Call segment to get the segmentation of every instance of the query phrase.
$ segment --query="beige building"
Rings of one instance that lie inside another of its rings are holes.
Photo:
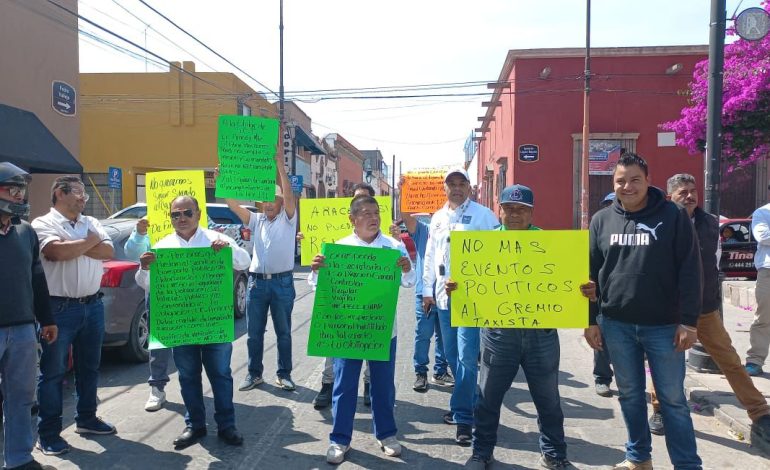
[[[182,63],[175,62],[168,72],[150,73],[81,73],[82,104],[81,161],[83,165],[86,185],[92,197],[86,209],[87,213],[100,217],[137,202],[145,202],[145,176],[148,172],[166,170],[202,170],[206,172],[207,198],[209,202],[215,200],[213,170],[218,163],[217,151],[218,119],[220,115],[243,115],[275,117],[277,113],[274,106],[232,73],[208,72],[196,72],[194,63],[186,61]],[[108,187],[108,167],[122,168],[122,190],[113,190]]]
[[[79,173],[83,170],[77,160],[79,153],[79,67],[77,18],[43,0],[2,0],[0,4],[0,68],[0,123],[0,161],[9,161],[34,173],[30,191],[30,201],[33,217],[47,212],[50,206],[50,188],[54,173]],[[78,0],[56,0],[65,8],[77,13]]]

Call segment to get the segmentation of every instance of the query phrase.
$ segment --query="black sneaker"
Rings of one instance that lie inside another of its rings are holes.
[[[314,399],[313,404],[316,409],[322,409],[328,407],[331,403],[333,387],[333,384],[322,384],[322,388]]]
[[[415,382],[413,386],[413,390],[419,392],[427,392],[428,388],[428,383],[427,374],[420,374],[416,374],[416,378]]]
[[[544,468],[554,470],[572,470],[576,469],[566,458],[562,459],[557,458],[549,456],[545,454],[541,454],[539,464]]]
[[[650,431],[652,434],[659,435],[664,435],[665,433],[664,425],[661,412],[659,411],[654,411],[648,422]]]
[[[370,407],[371,405],[370,384],[369,382],[364,382],[364,387],[363,402],[365,406]]]
[[[452,411],[449,411],[442,416],[442,418],[445,424],[452,425],[456,425],[457,423],[454,418],[454,415]]]
[[[480,455],[474,453],[465,464],[464,468],[472,470],[486,470],[491,465],[493,461],[493,457],[491,456],[487,458]]]
[[[468,424],[457,423],[456,439],[456,443],[461,446],[466,447],[471,445],[472,441],[472,426]]]
[[[437,385],[453,387],[455,383],[454,377],[447,371],[441,374],[433,374],[431,378],[431,382]]]
[[[751,432],[759,437],[766,442],[770,442],[770,415],[763,415],[756,421],[751,425]]]

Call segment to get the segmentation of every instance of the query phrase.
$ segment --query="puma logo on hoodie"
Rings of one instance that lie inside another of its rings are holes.
[[[610,245],[629,246],[649,246],[651,242],[650,239],[650,234],[657,242],[658,238],[656,230],[664,223],[660,222],[652,228],[644,223],[636,223],[635,229],[647,231],[649,233],[616,233],[610,234]]]

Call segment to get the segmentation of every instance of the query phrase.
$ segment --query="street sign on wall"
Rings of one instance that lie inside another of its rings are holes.
[[[518,157],[519,161],[526,162],[535,162],[539,160],[539,146],[532,144],[524,144],[519,146],[518,151]]]
[[[76,95],[76,90],[70,85],[62,81],[52,81],[52,106],[55,111],[65,116],[74,116],[76,113],[77,102]]]

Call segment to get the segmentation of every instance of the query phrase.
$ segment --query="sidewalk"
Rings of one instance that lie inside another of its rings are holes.
[[[770,443],[758,439],[752,440],[751,423],[745,410],[739,403],[724,376],[720,374],[697,373],[688,367],[685,388],[689,398],[703,407],[712,409],[715,417],[724,425],[728,427],[732,435],[739,440],[743,440],[770,456]],[[745,354],[749,347],[749,328],[752,322],[756,304],[754,296],[754,281],[725,281],[723,285],[723,307],[725,328],[732,338],[733,345],[742,361],[745,361]],[[766,398],[770,399],[770,375],[767,371],[760,376],[752,378],[756,387]]]

